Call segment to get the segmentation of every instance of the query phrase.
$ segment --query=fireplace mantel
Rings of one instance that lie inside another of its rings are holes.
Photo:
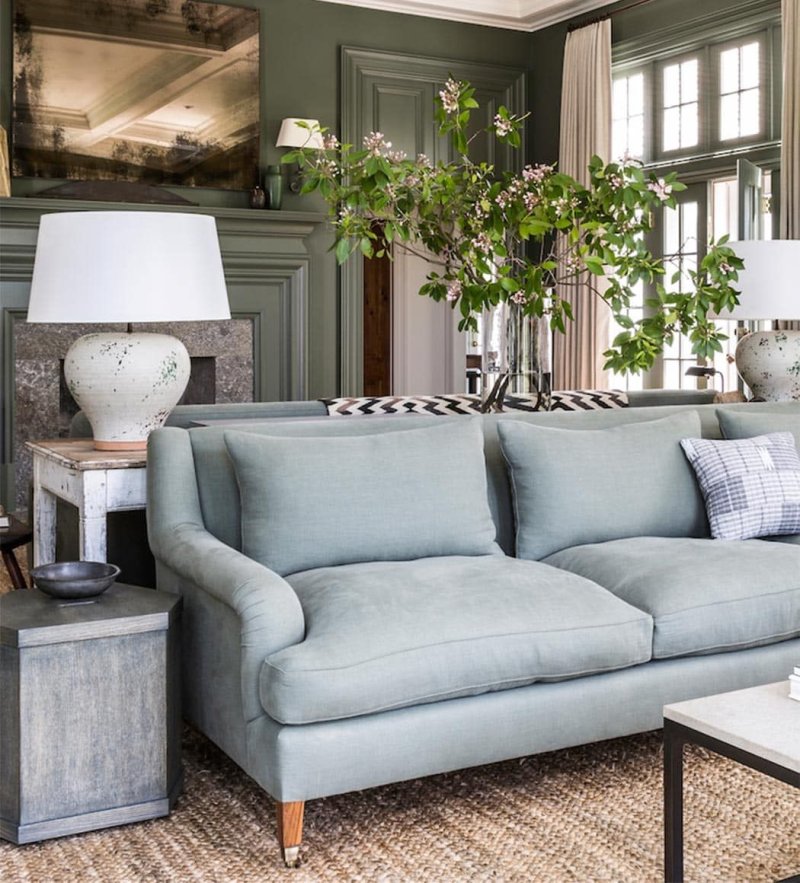
[[[92,201],[13,197],[0,199],[0,364],[2,368],[2,404],[0,408],[0,503],[18,508],[27,484],[27,463],[14,463],[21,454],[17,411],[20,390],[26,395],[20,407],[30,408],[32,386],[43,369],[41,360],[23,363],[18,359],[31,349],[26,342],[33,326],[25,327],[26,344],[18,355],[17,343],[26,315],[39,221],[42,214],[63,211],[172,211],[212,215],[216,220],[233,319],[249,322],[246,336],[239,321],[229,339],[230,345],[245,346],[249,363],[235,382],[224,388],[217,400],[287,400],[334,395],[338,393],[336,262],[328,251],[331,239],[323,213],[258,210],[197,206],[125,204]],[[57,421],[40,415],[35,430],[56,438],[59,433]],[[228,347],[223,333],[198,335],[203,357],[214,338],[218,347]],[[68,326],[41,326],[69,337],[78,329]],[[244,356],[223,350],[229,364]],[[54,351],[51,363],[60,358]],[[21,365],[24,376],[16,377]],[[242,375],[253,381],[242,383]]]

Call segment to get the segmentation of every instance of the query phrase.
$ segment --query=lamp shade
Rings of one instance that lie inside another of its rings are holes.
[[[215,222],[212,216],[175,212],[124,211],[53,213],[41,217],[28,310],[28,322],[74,323],[159,322],[230,319],[230,313]]]
[[[734,252],[745,261],[744,269],[738,272],[739,280],[735,285],[741,289],[740,304],[729,313],[721,314],[718,318],[740,320],[789,320],[800,319],[800,240],[748,240],[729,243]]]
[[[319,120],[298,118],[286,118],[282,122],[276,142],[276,147],[289,147],[298,148],[303,147],[313,149],[323,149],[323,140],[319,128]],[[300,123],[305,125],[296,125]]]

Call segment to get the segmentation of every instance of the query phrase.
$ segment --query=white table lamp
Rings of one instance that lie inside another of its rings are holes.
[[[739,272],[740,303],[731,313],[723,314],[718,318],[741,321],[780,320],[800,320],[800,240],[748,240],[729,243],[732,248],[745,262],[745,268]],[[800,331],[772,330],[751,332],[741,339],[737,347],[735,357],[738,372],[756,399],[771,401],[800,399]]]
[[[143,323],[230,319],[230,313],[215,222],[212,216],[174,212],[129,211],[59,212],[41,216],[27,318],[29,322],[75,323]],[[136,450],[145,448],[148,434],[163,423],[185,389],[190,373],[190,359],[183,343],[171,335],[130,331],[126,332],[91,333],[76,340],[65,355],[64,372],[68,388],[92,425],[97,450]]]

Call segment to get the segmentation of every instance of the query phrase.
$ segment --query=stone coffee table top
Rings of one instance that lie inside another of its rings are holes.
[[[800,773],[800,702],[789,698],[788,679],[780,682],[681,702],[665,706],[663,717],[795,772]]]

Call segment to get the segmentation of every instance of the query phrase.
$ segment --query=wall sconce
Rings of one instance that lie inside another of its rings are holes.
[[[285,118],[282,122],[276,142],[276,147],[299,148],[306,148],[320,150],[324,147],[323,140],[318,120],[302,118]],[[289,174],[289,189],[294,193],[299,192],[302,185],[301,174],[298,166],[292,165]]]
[[[724,393],[724,377],[723,372],[716,368],[703,366],[690,366],[684,374],[687,376],[713,378],[715,375],[719,375],[720,379],[720,393]]]

